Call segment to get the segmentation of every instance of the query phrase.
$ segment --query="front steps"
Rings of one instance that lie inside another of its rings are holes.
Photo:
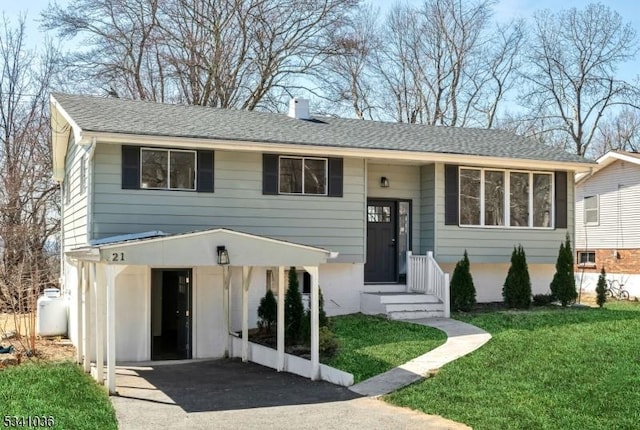
[[[444,317],[444,304],[436,296],[423,294],[402,292],[381,292],[369,293],[361,293],[361,312],[370,315],[385,314],[390,319],[415,319]]]

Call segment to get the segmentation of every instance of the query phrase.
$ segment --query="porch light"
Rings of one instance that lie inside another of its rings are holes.
[[[218,246],[217,249],[217,261],[218,265],[227,265],[230,263],[229,256],[228,252],[225,246]]]
[[[388,178],[383,176],[383,177],[380,178],[380,187],[384,188],[388,188],[390,184]]]

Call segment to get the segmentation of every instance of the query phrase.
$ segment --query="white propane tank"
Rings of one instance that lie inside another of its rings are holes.
[[[48,288],[44,290],[43,295],[38,298],[37,303],[36,334],[40,336],[58,336],[67,334],[67,302],[64,297],[60,297],[60,290],[56,288]]]

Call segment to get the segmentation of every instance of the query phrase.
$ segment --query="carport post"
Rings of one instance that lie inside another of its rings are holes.
[[[315,381],[320,379],[319,348],[319,279],[318,281],[319,271],[317,266],[303,268],[310,274],[311,280],[311,298],[310,302],[311,318],[311,379]]]
[[[77,339],[76,360],[77,364],[82,364],[83,360],[84,345],[83,324],[83,309],[82,305],[83,301],[84,285],[84,263],[78,259],[76,268],[77,274],[76,297],[76,324],[77,330],[76,335]]]
[[[278,298],[277,303],[277,371],[284,371],[285,359],[285,327],[284,313],[285,309],[284,286],[284,266],[279,266],[277,269]]]
[[[85,373],[90,373],[91,369],[91,357],[94,351],[94,339],[92,333],[93,324],[92,323],[91,311],[92,307],[91,302],[93,298],[91,291],[92,273],[91,269],[92,263],[87,263],[84,268],[85,278],[83,284],[83,292],[84,296],[83,309],[83,322],[85,339],[83,343],[83,369]],[[95,321],[95,316],[92,320]]]
[[[98,271],[95,262],[92,266],[94,285],[94,295],[96,303],[96,310],[95,314],[96,326],[96,336],[95,340],[96,356],[95,364],[96,366],[96,381],[100,384],[104,384],[104,326],[105,322],[104,317],[104,302],[105,296],[103,288],[105,280],[104,273],[102,267]]]
[[[245,362],[248,360],[248,291],[251,279],[252,267],[243,266],[242,269],[242,361]]]
[[[231,328],[230,312],[231,302],[230,289],[231,267],[225,265],[222,266],[223,278],[223,303],[224,323],[226,324],[227,332],[227,343],[225,352],[227,356],[231,356],[232,352],[232,343],[231,338],[229,335],[231,332],[232,326]]]
[[[107,319],[107,383],[109,394],[116,394],[116,388],[115,373],[116,361],[115,320],[116,319],[115,304],[115,282],[117,274],[123,270],[124,266],[116,267],[112,265],[106,265],[106,289]]]

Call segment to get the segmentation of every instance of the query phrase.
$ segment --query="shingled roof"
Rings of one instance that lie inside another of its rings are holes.
[[[171,137],[321,146],[327,147],[409,151],[416,152],[453,154],[563,162],[586,162],[583,158],[503,130],[434,126],[315,116],[310,120],[294,119],[284,114],[179,105],[80,95],[52,94],[55,99],[83,131]]]

